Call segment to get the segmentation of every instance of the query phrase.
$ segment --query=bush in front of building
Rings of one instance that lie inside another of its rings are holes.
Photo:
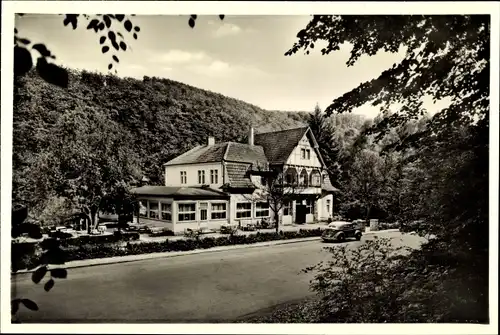
[[[175,236],[174,232],[170,230],[164,230],[157,232],[153,232],[148,235],[151,237],[162,237]]]
[[[122,232],[118,231],[111,235],[83,235],[75,238],[63,239],[60,240],[61,246],[64,247],[89,245],[115,243],[124,241],[137,240],[140,238],[140,234],[137,232]]]
[[[187,251],[199,249],[207,249],[224,246],[251,244],[264,242],[321,236],[321,229],[303,229],[293,232],[259,232],[250,235],[236,234],[227,236],[215,237],[188,238],[179,240],[171,241],[167,239],[161,242],[130,243],[127,241],[139,239],[139,233],[121,232],[121,234],[109,235],[83,236],[73,239],[61,240],[61,245],[66,254],[65,262],[80,260],[123,256],[164,252]],[[26,268],[31,262],[32,252],[27,252],[23,257],[17,257],[18,261],[23,264],[17,264],[18,268]]]

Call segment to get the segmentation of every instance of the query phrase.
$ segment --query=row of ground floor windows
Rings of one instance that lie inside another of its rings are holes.
[[[145,218],[167,221],[172,221],[172,204],[153,200],[143,200],[139,202],[139,216]],[[199,221],[208,220],[209,216],[211,220],[222,220],[227,219],[227,202],[202,202],[198,204],[199,214]],[[196,207],[197,203],[193,202],[189,203],[177,203],[177,217],[178,221],[195,221],[197,209]],[[252,203],[248,202],[243,203],[237,203],[236,210],[236,218],[250,218],[252,213]],[[269,217],[270,215],[268,204],[263,202],[257,202],[254,207],[255,213],[254,217]],[[210,217],[209,215],[209,207],[210,209]]]

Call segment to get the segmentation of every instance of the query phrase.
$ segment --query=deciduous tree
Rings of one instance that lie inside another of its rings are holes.
[[[433,301],[449,301],[444,305],[433,305],[432,310],[420,305],[414,313],[425,313],[425,320],[445,322],[488,322],[488,175],[489,129],[490,17],[486,15],[442,15],[338,16],[316,15],[297,36],[298,40],[285,55],[291,55],[301,50],[310,51],[321,44],[320,50],[323,56],[345,47],[352,47],[347,66],[353,66],[363,56],[372,56],[380,52],[405,52],[405,58],[385,71],[378,77],[364,83],[335,99],[326,110],[327,114],[348,112],[369,102],[386,112],[397,102],[403,106],[395,113],[389,114],[365,132],[380,140],[390,131],[424,115],[423,99],[430,96],[433,100],[448,99],[451,103],[427,121],[421,131],[408,133],[392,149],[401,150],[410,147],[413,152],[403,152],[407,164],[404,199],[415,207],[406,211],[406,219],[418,217],[419,223],[408,228],[423,234],[432,234],[436,237],[422,248],[422,252],[416,252],[406,259],[406,264],[411,264],[412,287],[403,291],[405,299],[422,299],[421,293]],[[408,275],[394,279],[393,283],[403,283]]]

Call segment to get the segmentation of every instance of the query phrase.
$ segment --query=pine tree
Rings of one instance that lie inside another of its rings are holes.
[[[324,161],[332,183],[335,187],[339,187],[341,180],[341,168],[339,163],[340,153],[339,147],[335,140],[334,133],[334,129],[332,124],[326,115],[322,111],[318,104],[316,104],[314,111],[309,117],[308,124],[314,135],[319,146],[320,153]]]

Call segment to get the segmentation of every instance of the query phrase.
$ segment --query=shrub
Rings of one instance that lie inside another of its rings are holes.
[[[153,232],[148,235],[151,237],[160,237],[169,236],[173,236],[175,235],[173,231],[169,230],[164,230],[157,232]]]
[[[331,255],[331,260],[326,264],[322,263],[305,269],[306,273],[312,271],[317,273],[311,283],[311,289],[317,293],[320,303],[316,314],[318,318],[311,322],[346,322],[350,323],[363,322],[379,323],[384,322],[392,322],[409,310],[407,306],[408,300],[402,300],[405,283],[396,280],[400,273],[401,267],[405,258],[402,254],[406,248],[392,246],[389,239],[376,239],[368,240],[358,248],[354,249],[341,246],[327,248]],[[418,318],[409,314],[407,321],[419,322]]]
[[[331,254],[331,261],[305,269],[304,272],[315,271],[315,276],[311,283],[311,287],[318,295],[316,311],[310,315],[317,315],[311,322],[374,323],[399,323],[403,322],[416,323],[465,323],[487,323],[487,298],[478,294],[487,283],[484,279],[471,277],[466,269],[478,259],[468,253],[458,254],[450,248],[449,241],[437,238],[429,241],[420,248],[407,253],[411,249],[391,246],[390,239],[376,238],[368,241],[356,249],[349,249],[345,246],[328,248]]]
[[[83,235],[76,238],[66,239],[61,241],[61,246],[65,247],[74,246],[80,246],[90,244],[98,244],[115,243],[123,241],[136,240],[140,239],[140,234],[137,232],[121,232],[117,231],[112,235]]]
[[[400,224],[396,222],[397,223],[391,223],[381,222],[380,224],[379,222],[378,228],[379,230],[396,229],[400,228]]]
[[[56,231],[54,232],[49,232],[48,235],[49,237],[54,238],[64,239],[68,239],[72,238],[73,235],[69,233],[61,231]]]
[[[205,249],[212,248],[216,246],[215,240],[216,239],[212,237],[209,237],[201,239],[199,244],[199,248]]]

